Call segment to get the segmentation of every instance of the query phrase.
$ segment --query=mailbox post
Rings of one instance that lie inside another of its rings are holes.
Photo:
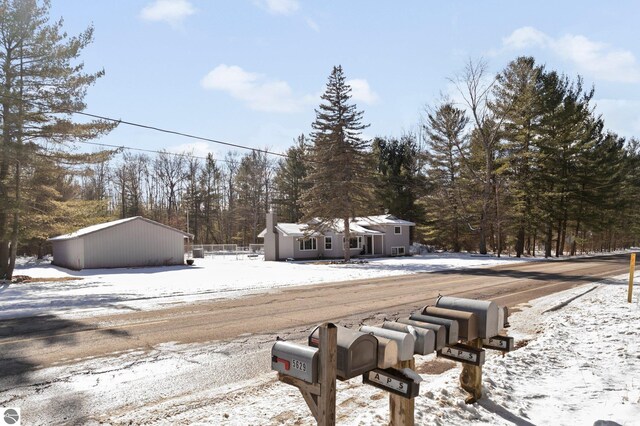
[[[282,372],[278,372],[278,380],[298,388],[312,413],[318,425],[327,426],[335,426],[336,410],[336,375],[337,353],[337,327],[331,323],[324,323],[318,327],[318,366],[317,383],[308,383],[310,376],[301,376],[308,381]],[[272,368],[274,361],[276,365],[291,363],[286,359],[278,357],[279,351],[272,360]],[[311,381],[316,380],[314,375]]]
[[[474,403],[482,397],[482,366],[464,363],[462,365],[462,370],[460,376],[460,383],[462,388],[471,394],[465,401],[468,405]],[[468,345],[477,349],[482,349],[483,345],[481,338],[477,338],[468,342]]]
[[[389,397],[390,425],[395,426],[414,426],[414,418],[415,404],[413,398],[406,398],[389,392]],[[409,368],[415,371],[415,361],[413,357],[407,361],[401,361],[395,366],[399,371],[405,368]]]

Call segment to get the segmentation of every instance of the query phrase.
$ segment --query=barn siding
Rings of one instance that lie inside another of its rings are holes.
[[[84,243],[82,239],[71,239],[69,240],[53,241],[53,251],[55,255],[52,263],[55,265],[74,270],[80,270],[84,268]]]
[[[146,221],[142,219],[138,219],[83,236],[85,253],[85,268],[145,266],[175,265],[184,263],[184,234]]]

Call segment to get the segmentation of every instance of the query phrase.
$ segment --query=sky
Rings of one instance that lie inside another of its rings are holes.
[[[64,18],[64,29],[73,36],[94,25],[94,42],[84,50],[81,58],[87,71],[105,70],[105,76],[88,90],[86,112],[245,146],[283,153],[299,134],[309,134],[318,104],[333,66],[341,65],[352,90],[352,100],[364,114],[365,137],[385,136],[398,137],[407,132],[416,131],[427,106],[436,104],[443,94],[456,99],[456,89],[450,80],[460,74],[469,60],[484,59],[492,76],[520,55],[530,55],[546,67],[573,77],[581,74],[587,87],[594,85],[596,112],[603,115],[606,128],[626,137],[640,136],[640,34],[637,23],[640,7],[637,1],[596,2],[574,1],[511,2],[490,0],[481,2],[392,1],[208,0],[52,0],[50,15],[52,19]],[[208,152],[221,159],[229,149],[223,145],[122,125],[96,142],[145,149],[190,152],[203,157]],[[78,149],[91,150],[96,147],[78,145]]]

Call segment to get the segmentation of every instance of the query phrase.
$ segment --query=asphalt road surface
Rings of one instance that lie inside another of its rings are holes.
[[[435,301],[439,294],[490,300],[511,307],[541,296],[628,272],[628,255],[619,255],[563,261],[526,262],[487,268],[456,270],[290,288],[242,298],[181,305],[167,309],[95,317],[78,320],[70,320],[52,316],[46,316],[0,321],[0,378],[57,365],[73,364],[87,358],[108,357],[131,349],[152,348],[165,342],[194,343],[256,339],[267,342],[277,334],[301,340],[313,325],[327,321],[353,326],[363,323],[378,323],[385,319],[394,319]]]

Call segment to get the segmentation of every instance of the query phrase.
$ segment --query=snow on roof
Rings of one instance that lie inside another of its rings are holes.
[[[278,223],[275,228],[284,236],[295,237],[299,238],[313,236],[315,237],[323,235],[321,231],[311,231],[308,224],[282,223]],[[368,229],[354,222],[351,222],[350,227],[350,233],[357,235],[380,235],[384,233],[374,230]],[[344,233],[344,224],[342,220],[337,220],[326,223],[322,228],[322,230],[327,230],[339,234]],[[266,234],[266,228],[256,237],[260,238],[264,238]],[[320,223],[316,219],[315,224]]]
[[[403,220],[389,214],[379,215],[361,217],[357,217],[353,220],[359,225],[365,226],[382,225],[396,225],[415,226],[414,222]]]
[[[278,232],[285,236],[296,237],[302,237],[317,236],[322,235],[315,231],[310,231],[308,224],[283,223],[279,223],[275,226]],[[264,238],[266,235],[266,228],[256,237],[260,238]]]
[[[48,241],[58,241],[78,238],[101,230],[120,225],[124,223],[139,219],[157,225],[164,227],[183,234],[186,236],[192,236],[192,235],[166,225],[138,216],[117,220],[85,227],[71,233],[62,235],[48,239]]]
[[[349,226],[350,232],[352,234],[375,235],[384,234],[381,232],[365,228],[359,224],[355,223],[356,222],[351,222]],[[331,224],[329,226],[330,229],[337,233],[344,233],[344,221],[340,220],[336,220]]]

